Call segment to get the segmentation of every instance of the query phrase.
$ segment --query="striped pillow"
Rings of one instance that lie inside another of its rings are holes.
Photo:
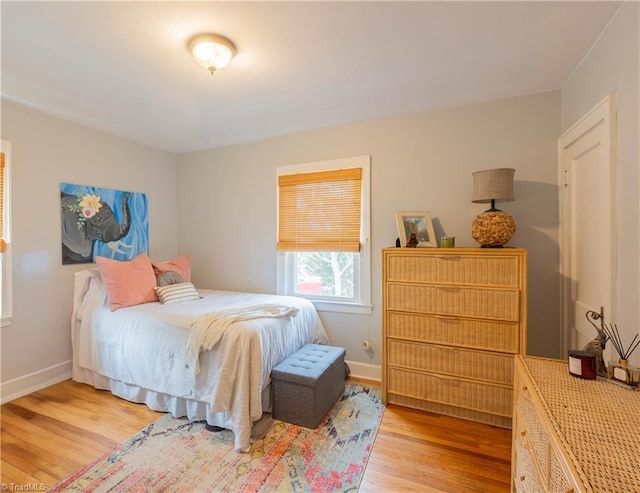
[[[165,286],[158,286],[154,288],[159,300],[163,304],[168,304],[194,300],[201,299],[201,297],[191,282],[182,282],[184,283],[173,284]]]

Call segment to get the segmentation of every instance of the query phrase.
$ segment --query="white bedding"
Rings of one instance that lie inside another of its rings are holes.
[[[144,402],[154,409],[168,411],[177,416],[186,415],[191,419],[206,419],[211,424],[230,428],[235,433],[235,449],[249,451],[252,422],[261,417],[264,406],[263,393],[269,384],[272,367],[308,342],[328,344],[328,337],[315,309],[311,303],[301,298],[198,289],[204,299],[172,304],[148,303],[111,312],[103,285],[96,268],[76,273],[74,308],[72,319],[72,337],[74,360],[73,380],[89,383],[99,388],[108,388],[121,397]],[[201,315],[222,310],[240,310],[266,304],[278,304],[298,309],[296,316],[253,319],[232,323],[212,351],[200,352],[200,370],[197,376],[187,364],[187,348],[191,326]],[[190,409],[201,409],[193,413]]]

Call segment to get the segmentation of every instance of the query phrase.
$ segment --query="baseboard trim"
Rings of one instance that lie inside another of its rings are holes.
[[[0,404],[4,404],[23,396],[63,381],[70,379],[72,376],[72,361],[68,361],[0,384]],[[351,376],[376,381],[381,381],[381,367],[377,365],[373,365],[354,361],[347,361],[351,372]]]
[[[20,397],[71,378],[72,374],[72,361],[70,360],[32,373],[0,384],[0,404],[4,404]]]
[[[350,375],[354,377],[366,379],[376,381],[381,381],[381,366],[368,364],[354,361],[350,361],[346,360],[347,363],[350,369]]]

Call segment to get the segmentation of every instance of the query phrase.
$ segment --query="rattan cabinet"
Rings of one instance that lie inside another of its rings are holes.
[[[604,380],[585,380],[569,375],[567,361],[542,358],[517,356],[516,363],[512,457],[512,492],[575,492],[608,492],[613,493],[640,492],[640,429],[637,424],[640,413],[640,392],[626,389]]]
[[[511,427],[513,387],[514,354],[526,353],[526,278],[527,252],[522,249],[440,248],[383,248],[383,402],[455,416],[504,427]]]

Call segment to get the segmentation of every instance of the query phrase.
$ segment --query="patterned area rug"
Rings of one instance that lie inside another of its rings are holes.
[[[191,422],[166,415],[112,450],[108,454],[78,471],[52,488],[51,492],[307,492],[357,491],[368,460],[383,412],[379,389],[347,382],[345,392],[317,429],[311,430],[272,419],[269,414],[254,425],[251,452],[244,454],[235,452],[233,435],[231,431],[213,432],[205,431],[204,422]]]

